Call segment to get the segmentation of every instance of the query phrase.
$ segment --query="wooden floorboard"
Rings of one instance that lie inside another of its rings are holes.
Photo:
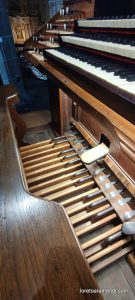
[[[133,276],[132,271],[130,268],[127,264],[124,258],[123,258],[118,261],[105,268],[104,271],[100,271],[95,276],[101,289],[108,290],[113,290],[109,292],[107,292],[107,291],[103,293],[104,300],[111,300],[115,299],[120,300],[133,300],[135,291],[134,290],[133,282],[134,274]],[[124,290],[128,290],[126,291],[124,293]],[[126,270],[125,271],[125,272],[122,271]]]
[[[20,114],[21,117],[26,124],[27,128],[31,128],[41,126],[46,125],[51,122],[51,114],[49,110],[39,110],[41,111],[36,111],[24,113]]]

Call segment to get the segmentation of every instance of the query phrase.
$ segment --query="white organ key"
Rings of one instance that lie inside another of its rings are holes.
[[[122,87],[123,91],[124,90],[130,93],[135,94],[135,81],[131,83],[128,82],[125,86]],[[121,89],[121,86],[119,86],[120,87]]]
[[[89,39],[82,38],[71,36],[63,36],[61,37],[63,42],[73,44],[78,45],[82,47],[90,48],[110,53],[117,55],[119,55],[130,58],[135,59],[135,46],[125,45],[109,42],[100,41]]]
[[[46,30],[46,33],[50,33],[59,34],[64,35],[62,34],[67,35],[65,34],[69,35],[70,33],[70,35],[75,33],[70,31],[66,31],[62,30],[64,31],[60,30],[56,29],[57,30]]]
[[[102,28],[128,28],[132,29],[130,28],[135,28],[135,19],[116,19],[118,20],[114,19],[114,20],[109,19],[107,20],[81,20],[77,21],[79,27],[86,27],[91,28],[89,27]]]

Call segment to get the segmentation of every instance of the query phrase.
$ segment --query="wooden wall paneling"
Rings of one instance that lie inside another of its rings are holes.
[[[71,117],[72,111],[72,101],[69,96],[62,91],[64,90],[59,89],[59,87],[50,79],[48,79],[49,91],[50,99],[51,113],[52,119],[52,123],[55,129],[59,135],[62,135],[64,132],[69,126],[69,121]]]
[[[51,113],[52,121],[52,125],[53,125],[55,130],[60,134],[61,132],[60,112],[60,108],[59,93],[59,89],[57,85],[55,85],[55,83],[50,79],[48,79],[49,94],[50,100]]]
[[[59,88],[59,93],[60,109],[60,116],[61,130],[61,134],[62,134],[68,129],[70,125],[70,121],[72,114],[72,99],[65,93],[60,89]]]

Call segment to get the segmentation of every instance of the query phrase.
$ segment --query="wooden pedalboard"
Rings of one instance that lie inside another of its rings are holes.
[[[81,156],[84,151],[91,149],[91,145],[81,132],[78,131],[77,127],[72,124],[68,131],[62,136],[20,148],[20,153],[29,192],[34,195],[50,201],[54,201],[63,206],[81,246],[85,257],[94,274],[109,265],[125,255],[127,255],[135,249],[135,244],[133,236],[127,236],[122,233],[122,228],[125,212],[132,209],[128,203],[121,207],[118,202],[126,197],[130,196],[116,177],[106,164],[104,159],[95,162],[89,165],[84,164],[81,159]],[[134,256],[129,260],[133,266]]]

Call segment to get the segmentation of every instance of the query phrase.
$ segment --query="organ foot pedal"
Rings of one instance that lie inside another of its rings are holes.
[[[70,129],[63,136],[20,148],[20,154],[29,191],[36,196],[49,201],[54,201],[61,204],[69,218],[72,227],[83,251],[84,255],[94,274],[115,262],[121,258],[127,256],[134,268],[134,258],[128,253],[132,253],[135,248],[134,236],[135,232],[135,218],[132,206],[133,196],[128,192],[124,186],[111,171],[104,161],[103,157],[109,154],[108,146],[102,144],[94,148],[91,147],[86,134],[80,133],[76,127],[72,125]],[[130,216],[127,221],[127,211]]]

